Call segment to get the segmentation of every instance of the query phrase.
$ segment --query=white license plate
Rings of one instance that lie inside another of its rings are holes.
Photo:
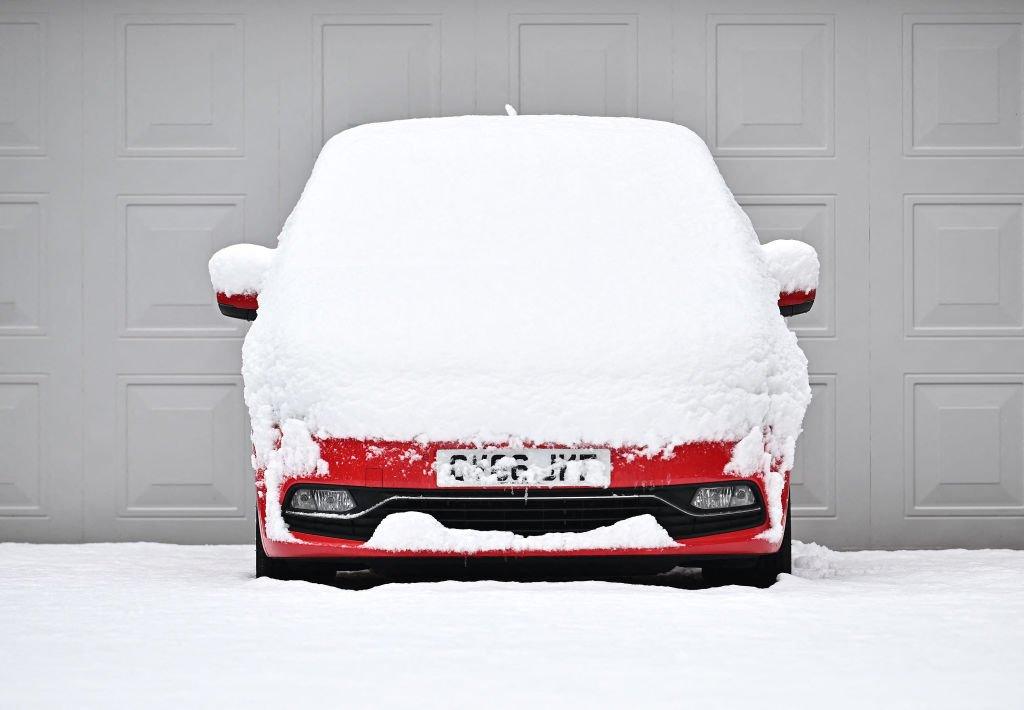
[[[571,486],[606,487],[610,484],[611,466],[609,449],[446,449],[438,451],[434,465],[438,487],[483,486],[521,486],[552,487]]]

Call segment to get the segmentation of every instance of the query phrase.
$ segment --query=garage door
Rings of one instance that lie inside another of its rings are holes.
[[[23,540],[152,540],[237,543],[251,539],[253,499],[239,367],[244,324],[222,319],[212,303],[204,264],[214,249],[240,240],[272,245],[324,141],[339,130],[373,120],[501,111],[510,102],[522,112],[641,116],[683,123],[703,135],[763,241],[794,237],[814,244],[822,258],[823,285],[813,312],[790,320],[811,362],[813,394],[794,474],[796,535],[836,546],[1024,546],[1024,133],[1021,112],[1024,2],[829,2],[463,1],[59,2],[8,0],[0,15],[0,538]]]

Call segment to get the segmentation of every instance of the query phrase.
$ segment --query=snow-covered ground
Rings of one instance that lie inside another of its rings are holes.
[[[697,574],[683,571],[637,582],[387,584],[361,590],[253,578],[250,546],[193,547],[150,544],[98,544],[78,546],[0,545],[0,707],[151,708],[174,707],[448,707],[704,707],[869,708],[1024,708],[1024,551],[835,552],[795,543],[795,573],[767,590],[730,587],[705,589]]]

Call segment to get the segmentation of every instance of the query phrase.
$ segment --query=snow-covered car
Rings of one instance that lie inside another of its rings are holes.
[[[258,509],[257,574],[290,579],[360,567],[394,572],[416,560],[505,563],[529,558],[539,564],[612,562],[623,572],[695,566],[712,578],[767,585],[790,568],[789,473],[810,394],[806,359],[782,317],[809,310],[818,282],[818,256],[807,244],[782,239],[762,246],[699,137],[679,125],[642,119],[553,116],[472,116],[369,124],[340,133],[325,145],[274,250],[248,244],[226,247],[210,259],[211,279],[223,314],[254,321],[244,341],[242,374],[251,422]]]

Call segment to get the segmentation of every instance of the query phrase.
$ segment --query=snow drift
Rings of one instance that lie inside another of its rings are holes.
[[[652,515],[646,514],[622,520],[610,525],[579,533],[549,533],[527,537],[507,531],[493,530],[488,531],[448,528],[428,514],[412,511],[389,514],[379,524],[371,537],[363,546],[369,548],[390,551],[433,551],[463,553],[467,554],[491,551],[554,551],[673,548],[682,546],[674,541]]]
[[[888,551],[837,552],[793,541],[793,575],[784,575],[769,591],[732,586],[708,589],[692,569],[623,583],[598,582],[523,583],[487,581],[381,585],[362,590],[252,577],[252,546],[169,545],[146,543],[52,545],[0,543],[0,626],[4,634],[0,681],[3,708],[105,710],[116,707],[174,710],[185,708],[293,708],[301,703],[389,710],[568,708],[676,710],[686,708],[1008,710],[1021,707],[1021,646],[1024,632],[1024,552],[1004,550]],[[341,579],[341,587],[361,587],[358,577]]]

